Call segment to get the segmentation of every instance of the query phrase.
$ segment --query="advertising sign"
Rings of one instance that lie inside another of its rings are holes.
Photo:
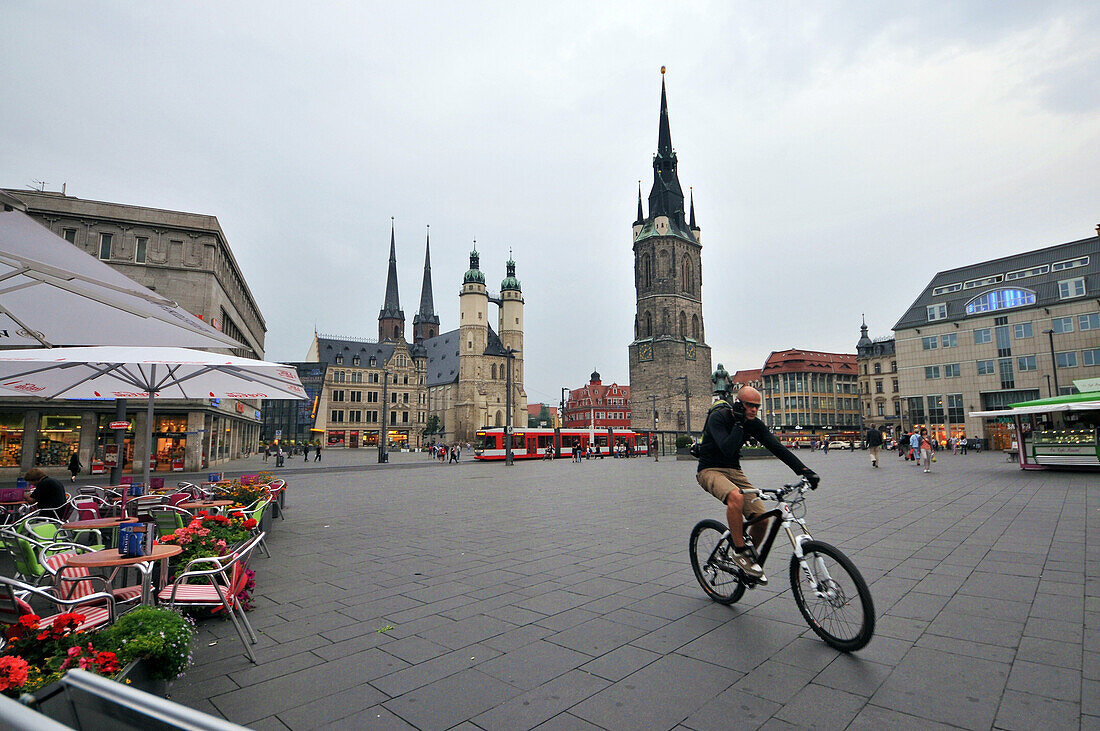
[[[131,430],[131,425],[129,421],[113,421],[109,423],[108,428],[111,430]]]
[[[116,444],[105,445],[105,453],[103,463],[104,467],[111,468],[117,467],[118,465],[119,446]]]

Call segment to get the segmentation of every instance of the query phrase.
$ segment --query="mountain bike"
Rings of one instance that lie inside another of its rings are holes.
[[[846,653],[865,647],[872,638],[875,622],[875,613],[870,591],[860,572],[846,555],[832,545],[813,539],[806,526],[806,491],[811,489],[808,479],[803,479],[780,489],[751,489],[741,491],[746,495],[760,495],[774,500],[778,507],[744,521],[745,545],[750,547],[759,565],[763,567],[775,539],[781,529],[785,530],[793,548],[789,566],[789,575],[794,599],[809,627],[830,646]],[[743,572],[729,559],[734,549],[728,528],[717,520],[705,519],[695,525],[690,536],[690,555],[693,572],[706,594],[716,602],[727,605],[737,602],[746,590],[766,582]],[[748,528],[759,524],[766,526],[760,547],[753,546]]]

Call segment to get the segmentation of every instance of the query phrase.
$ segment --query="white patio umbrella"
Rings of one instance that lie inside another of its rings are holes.
[[[307,399],[295,368],[280,364],[183,348],[102,346],[97,347],[8,350],[0,351],[0,397],[35,397],[45,399],[147,399],[146,452],[144,456],[144,484],[149,486],[154,398],[193,399],[226,398],[249,399]]]
[[[21,211],[0,209],[0,347],[33,346],[130,345],[217,348],[242,347],[239,343],[188,312],[174,302],[139,284],[55,234]]]

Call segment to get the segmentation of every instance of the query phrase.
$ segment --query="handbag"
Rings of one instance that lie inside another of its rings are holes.
[[[936,462],[936,457],[934,453],[931,457],[931,460],[933,463]]]

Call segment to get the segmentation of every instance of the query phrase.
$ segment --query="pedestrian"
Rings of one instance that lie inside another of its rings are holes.
[[[271,452],[270,445],[265,444],[264,451],[263,462],[267,462],[270,456]]]
[[[304,459],[305,462],[308,462],[309,458],[310,446],[307,442],[303,447]]]
[[[450,451],[450,455],[448,460],[448,464],[453,463],[457,463],[458,459],[457,454],[457,444],[451,446]]]
[[[909,443],[910,451],[909,458],[913,460],[914,464],[918,464],[920,459],[920,450],[921,432],[926,432],[926,428],[922,427],[919,432],[915,431],[911,434]]]
[[[827,455],[828,453],[831,440],[829,436],[825,436],[822,442],[823,455]]]
[[[315,452],[314,462],[320,462],[321,460],[322,446],[320,442],[319,442],[314,446]]]
[[[68,463],[68,469],[71,474],[71,482],[75,482],[75,477],[82,471],[82,466],[77,452],[74,448]]]
[[[284,465],[285,454],[280,443],[276,447],[276,467],[283,467]]]
[[[878,460],[879,450],[883,442],[883,438],[881,433],[877,428],[872,426],[867,432],[866,439],[873,468],[878,468]]]
[[[895,445],[898,451],[899,458],[906,458],[906,453],[908,446],[909,437],[907,432],[901,432]]]
[[[927,429],[922,427],[920,431],[919,440],[920,459],[921,463],[924,468],[923,473],[930,473],[930,467],[933,456],[932,444],[928,436]]]
[[[960,438],[960,449],[962,455],[967,455],[968,441],[965,434]]]

